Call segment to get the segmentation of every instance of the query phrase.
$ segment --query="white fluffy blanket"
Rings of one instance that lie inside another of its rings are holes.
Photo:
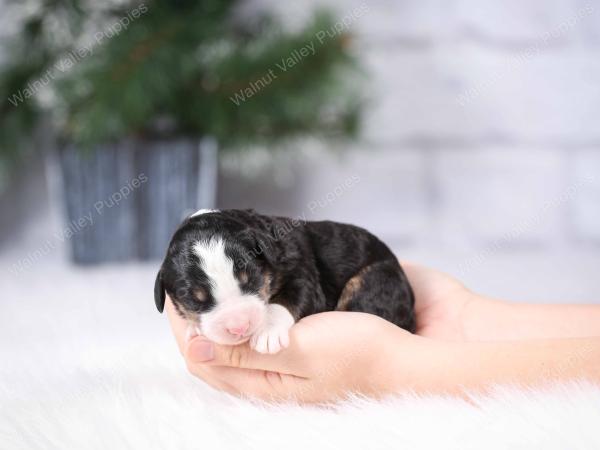
[[[437,448],[464,449],[600,449],[600,390],[584,384],[557,387],[546,391],[527,392],[514,389],[500,389],[491,397],[474,399],[475,405],[451,398],[400,397],[378,402],[357,398],[332,408],[310,408],[291,405],[272,407],[235,399],[215,392],[187,376],[180,364],[170,359],[131,357],[63,372],[32,364],[31,372],[15,374],[0,396],[0,448],[13,450],[56,449],[206,449],[210,448],[261,449],[305,449],[309,448],[344,449],[386,448],[429,449]]]
[[[294,405],[268,406],[235,399],[210,389],[187,374],[167,327],[166,318],[155,313],[152,300],[153,268],[121,268],[89,271],[73,271],[56,286],[60,273],[29,274],[25,297],[23,279],[3,285],[5,299],[0,321],[0,450],[169,449],[305,449],[309,448],[342,449],[428,449],[432,448],[467,449],[589,449],[600,448],[600,388],[585,384],[564,385],[536,391],[500,388],[490,397],[473,397],[473,403],[451,398],[403,396],[379,402],[356,398],[331,408],[311,408]],[[121,283],[123,279],[130,279],[129,288]]]

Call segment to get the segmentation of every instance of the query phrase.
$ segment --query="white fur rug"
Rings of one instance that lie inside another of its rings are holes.
[[[89,354],[64,352],[49,359],[42,346],[11,369],[5,367],[2,374],[3,388],[0,394],[0,448],[9,450],[66,449],[193,449],[216,448],[257,449],[298,449],[317,448],[332,449],[399,448],[422,449],[444,448],[457,449],[587,449],[600,448],[600,389],[586,384],[575,384],[534,391],[504,388],[487,398],[473,397],[474,405],[457,399],[433,397],[425,398],[406,396],[379,402],[356,398],[332,408],[308,408],[295,405],[273,406],[254,404],[216,392],[186,374],[173,343],[159,349],[132,348],[123,352],[108,348],[101,352],[97,347]]]
[[[584,384],[571,384],[535,391],[500,388],[488,398],[473,397],[473,404],[449,398],[403,396],[379,402],[356,398],[332,408],[309,408],[292,405],[268,406],[235,399],[210,389],[187,374],[169,331],[165,317],[155,312],[152,299],[153,267],[122,267],[91,270],[69,269],[68,278],[61,267],[49,268],[3,283],[3,307],[0,316],[0,444],[1,450],[172,449],[326,449],[430,449],[434,448],[463,449],[600,449],[600,388]]]

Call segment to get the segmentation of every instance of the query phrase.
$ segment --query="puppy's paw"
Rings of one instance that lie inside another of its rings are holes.
[[[293,317],[290,313],[287,308],[277,304],[268,304],[264,322],[254,333],[250,340],[250,347],[260,353],[265,353],[274,354],[278,352],[282,349],[288,347],[289,343],[289,329],[295,322]]]
[[[253,335],[250,340],[250,344],[251,348],[260,353],[265,353],[274,354],[279,352],[283,348],[288,347],[289,343],[288,327],[266,327],[266,328],[258,330]]]

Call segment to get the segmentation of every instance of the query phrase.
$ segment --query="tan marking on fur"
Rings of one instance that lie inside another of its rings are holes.
[[[340,311],[344,311],[353,297],[355,292],[359,290],[362,284],[362,274],[359,274],[351,278],[346,284],[339,298],[337,303],[336,310]]]
[[[193,292],[196,299],[200,302],[204,302],[206,299],[206,294],[202,289],[198,289]]]
[[[367,266],[359,271],[358,274],[349,279],[344,288],[339,298],[337,303],[336,310],[343,311],[347,309],[348,305],[353,298],[355,293],[361,288],[362,284],[363,276],[370,270],[370,266]]]
[[[259,291],[259,296],[263,301],[268,302],[271,296],[271,288],[272,276],[270,272],[266,272],[263,277],[263,283]]]
[[[199,323],[199,315],[196,313],[194,313],[184,312],[184,317],[188,322],[195,323]]]
[[[180,307],[178,302],[173,302],[173,304],[177,313],[184,319],[191,322],[197,322],[198,320],[198,316],[197,314],[193,314],[184,309]]]

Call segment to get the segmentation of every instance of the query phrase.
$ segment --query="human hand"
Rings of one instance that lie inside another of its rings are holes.
[[[382,395],[394,390],[402,380],[405,386],[411,386],[424,379],[414,355],[421,353],[426,340],[418,340],[407,332],[376,316],[361,313],[331,312],[308,316],[292,327],[290,332],[291,346],[276,355],[262,355],[252,351],[247,344],[233,347],[216,345],[199,336],[188,341],[186,337],[187,323],[176,312],[171,301],[167,298],[166,309],[175,335],[190,372],[214,387],[231,393],[271,399],[291,398],[301,401],[330,401],[349,391],[372,395]],[[441,272],[404,261],[402,265],[414,290],[416,299],[417,335],[448,340],[464,340],[463,313],[467,304],[481,300],[455,279]],[[416,362],[401,368],[403,379],[389,366],[392,360]],[[404,352],[401,358],[396,357],[402,348]]]
[[[436,270],[408,262],[401,262],[415,293],[415,310],[417,324],[416,335],[448,341],[473,342],[483,342],[531,339],[592,337],[600,335],[600,305],[554,304],[530,304],[522,302],[515,303],[491,298],[471,291],[455,278]]]
[[[401,261],[401,265],[407,276],[415,294],[415,310],[417,325],[416,334],[425,337],[447,340],[462,341],[467,340],[465,327],[466,309],[487,301],[486,300],[472,292],[456,279],[442,272],[409,262]]]
[[[571,330],[556,332],[556,324],[567,314],[582,321],[583,316],[589,317],[590,331],[596,330],[598,307],[555,307],[524,305],[537,315],[543,314],[545,318],[531,326],[532,321],[527,322],[528,338],[536,338],[529,341],[514,341],[515,313],[512,306],[471,293],[458,282],[439,272],[408,263],[403,263],[416,295],[418,335],[413,335],[376,316],[364,313],[330,312],[307,316],[290,329],[290,346],[275,355],[262,354],[252,351],[247,343],[236,346],[222,346],[211,343],[201,336],[186,340],[187,322],[179,316],[168,297],[165,306],[176,338],[190,372],[214,387],[237,395],[272,400],[293,400],[301,402],[329,402],[343,397],[350,392],[376,397],[408,390],[414,392],[463,394],[465,389],[483,390],[496,383],[518,383],[532,385],[552,380],[585,378],[598,382],[600,375],[600,338],[588,338],[555,340],[542,338],[572,337]],[[511,325],[505,330],[492,324],[505,321]],[[554,334],[544,336],[549,327]],[[517,316],[523,315],[523,311],[517,308]]]
[[[234,394],[270,400],[293,400],[301,402],[323,402],[336,400],[351,392],[372,396],[380,396],[394,391],[400,381],[410,386],[417,377],[408,352],[406,358],[394,358],[392,354],[415,348],[415,336],[376,316],[364,313],[338,312],[328,312],[305,317],[290,329],[290,346],[275,355],[261,354],[251,350],[247,342],[237,346],[224,346],[211,343],[201,336],[197,336],[188,341],[186,335],[187,322],[177,314],[171,301],[167,298],[165,307],[179,347],[185,359],[189,371],[215,388]],[[406,361],[405,367],[388,370],[390,360]]]

